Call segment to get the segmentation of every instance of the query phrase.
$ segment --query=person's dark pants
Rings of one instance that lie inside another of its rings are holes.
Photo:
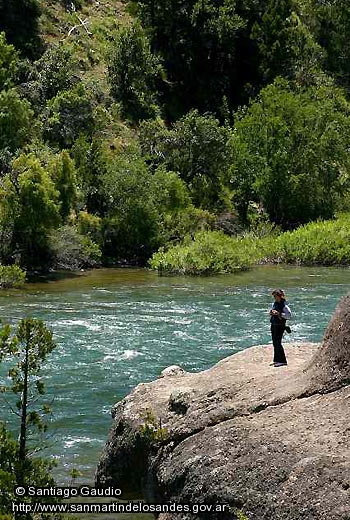
[[[271,324],[271,332],[274,349],[274,355],[273,362],[278,363],[287,363],[285,353],[282,344],[282,339],[285,328],[285,324]]]

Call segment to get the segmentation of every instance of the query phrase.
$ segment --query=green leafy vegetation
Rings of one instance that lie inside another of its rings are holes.
[[[319,218],[329,218],[333,217],[339,201],[348,187],[348,177],[349,159],[347,150],[350,143],[350,107],[342,91],[326,86],[303,88],[291,88],[286,80],[280,80],[262,90],[259,97],[237,121],[234,134],[231,141],[233,152],[232,184],[236,190],[235,199],[243,221],[247,218],[248,201],[252,200],[261,204],[272,222],[286,227],[293,226]]]
[[[298,262],[283,240],[293,242],[295,229],[309,222],[334,219],[337,213],[350,211],[350,124],[348,39],[350,12],[345,1],[321,2],[314,0],[218,0],[166,2],[142,1],[95,3],[88,0],[61,1],[25,0],[0,2],[0,264],[17,265],[25,270],[72,269],[102,265],[146,265],[150,258],[165,271],[208,273],[242,269],[262,260],[255,249],[256,237],[274,240],[277,228],[288,232],[278,243],[280,259]],[[323,255],[330,262],[346,263],[346,254]],[[275,261],[276,257],[268,249],[264,258]]]
[[[244,237],[233,238],[225,235],[221,232],[202,232],[195,235],[193,240],[188,237],[184,242],[164,251],[160,251],[154,254],[150,262],[150,266],[162,273],[173,273],[194,275],[221,273],[229,273],[247,269],[251,266],[268,262],[279,263],[288,263],[300,265],[350,265],[350,214],[340,216],[337,220],[310,223],[300,227],[294,231],[285,232],[278,235],[272,235],[258,238],[253,232]]]
[[[39,33],[39,19],[41,12],[38,0],[14,0],[7,1],[1,0],[0,5],[0,32],[5,32],[8,42],[14,45],[24,56],[32,58],[37,56],[41,48],[41,41]]]
[[[32,435],[36,432],[41,435],[47,430],[47,423],[45,419],[51,412],[50,403],[44,402],[45,387],[40,375],[41,368],[47,357],[55,347],[51,333],[41,320],[25,319],[20,321],[14,332],[9,325],[4,325],[0,330],[0,362],[6,362],[8,378],[6,384],[0,387],[1,395],[8,407],[17,417],[17,441],[6,428],[4,423],[0,423],[0,483],[1,487],[0,502],[0,514],[5,514],[12,510],[12,504],[17,502],[30,501],[30,497],[18,497],[14,495],[15,486],[25,486],[29,485],[44,486],[51,486],[56,485],[50,473],[53,466],[51,461],[32,456],[43,447],[41,437]],[[51,496],[48,501],[53,501]]]
[[[150,44],[144,31],[139,23],[134,23],[125,27],[120,27],[116,35],[110,58],[109,71],[109,79],[111,86],[111,93],[121,104],[124,116],[129,116],[134,120],[146,119],[155,116],[158,110],[156,102],[155,89],[155,81],[161,70],[156,56],[151,52]]]
[[[247,516],[240,510],[236,510],[235,513],[237,517],[237,520],[249,520]]]
[[[139,427],[139,431],[142,438],[143,439],[150,443],[156,442],[160,442],[166,440],[167,436],[167,430],[161,426],[161,422],[155,416],[151,409],[147,408],[143,414],[144,424]]]
[[[25,283],[26,273],[20,267],[16,265],[8,266],[0,265],[0,288],[15,288],[20,287]]]

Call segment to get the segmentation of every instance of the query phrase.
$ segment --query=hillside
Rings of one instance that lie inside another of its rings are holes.
[[[18,264],[26,270],[56,268],[73,269],[102,265],[145,265],[157,250],[169,249],[201,232],[220,231],[234,237],[247,234],[272,235],[318,220],[332,219],[340,212],[349,211],[350,84],[348,33],[350,26],[350,7],[341,0],[322,5],[314,0],[284,0],[201,2],[131,2],[83,0],[61,1],[20,0],[16,3],[0,1],[0,173],[0,263]]]

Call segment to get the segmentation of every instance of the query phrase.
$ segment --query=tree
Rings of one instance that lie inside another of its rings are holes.
[[[64,148],[70,148],[76,139],[81,135],[91,137],[94,130],[94,120],[92,100],[81,83],[71,90],[61,92],[48,102],[47,111],[44,115],[43,119],[44,129],[44,136],[52,143]]]
[[[190,194],[195,205],[205,209],[219,208],[226,205],[225,196],[226,169],[228,169],[229,149],[227,145],[229,136],[229,131],[226,127],[220,126],[219,121],[211,115],[200,115],[198,111],[193,110],[174,124],[169,130],[160,124],[145,122],[141,129],[140,141],[143,152],[154,165],[164,164],[168,170],[178,172],[189,188]]]
[[[104,249],[104,255],[110,258],[137,263],[145,263],[157,245],[158,217],[156,208],[153,200],[154,194],[152,187],[152,176],[143,160],[134,151],[117,156],[109,165],[107,172],[103,177],[101,191],[107,206],[106,217],[104,221],[104,234],[105,238]]]
[[[33,429],[40,432],[46,431],[47,425],[44,419],[51,411],[50,406],[42,401],[42,397],[45,393],[45,387],[40,375],[42,366],[48,356],[55,347],[52,337],[52,333],[41,320],[25,319],[20,321],[14,334],[9,325],[3,326],[0,331],[0,361],[15,362],[8,370],[8,377],[11,381],[0,388],[1,393],[10,409],[18,418],[18,442],[14,441],[4,425],[0,423],[0,479],[2,492],[0,499],[0,512],[8,512],[8,507],[10,503],[15,501],[13,490],[15,485],[39,485],[46,486],[55,484],[49,472],[53,465],[47,461],[31,457],[40,447],[37,443],[31,445],[30,440]],[[15,404],[11,403],[10,395],[18,396]]]
[[[39,18],[41,13],[38,0],[0,0],[0,32],[5,31],[8,42],[12,44],[25,56],[29,58],[33,58],[39,55],[42,47],[39,35]]]
[[[57,156],[55,158],[50,165],[50,174],[55,184],[56,189],[59,193],[60,207],[60,212],[63,222],[66,223],[71,212],[77,200],[77,190],[75,166],[68,152],[64,150]]]
[[[14,88],[7,91],[4,90],[0,92],[0,149],[7,149],[11,151],[15,151],[25,145],[30,140],[33,135],[33,120],[34,114],[28,101],[21,99],[18,93]]]
[[[16,461],[18,461],[18,444],[7,430],[4,423],[0,422],[0,487],[1,491],[0,500],[0,515],[8,513],[12,509],[12,505],[15,501],[16,498],[14,493],[14,489],[16,485]]]
[[[22,265],[29,267],[37,267],[43,265],[48,258],[48,236],[51,230],[58,226],[60,222],[58,199],[59,195],[47,172],[41,166],[39,160],[32,155],[22,155],[13,162],[13,171],[4,178],[4,194],[3,203],[6,208],[6,213],[13,223],[12,250],[20,257]]]
[[[157,110],[155,90],[156,80],[160,73],[160,66],[159,61],[151,51],[150,44],[142,28],[139,23],[135,22],[133,24],[120,28],[116,35],[111,52],[109,68],[109,80],[113,97],[120,102],[124,115],[130,117],[135,120],[139,120],[152,117],[156,114]]]
[[[50,407],[46,404],[39,403],[40,398],[45,392],[44,382],[40,378],[40,372],[42,364],[55,347],[52,337],[52,332],[39,320],[28,318],[20,321],[15,334],[12,336],[10,326],[5,326],[1,332],[0,355],[0,360],[16,359],[16,365],[9,369],[8,375],[12,382],[10,386],[2,386],[1,391],[6,394],[10,391],[19,397],[16,406],[20,424],[19,433],[19,442],[18,461],[19,465],[16,469],[16,479],[18,484],[25,484],[25,474],[30,451],[28,445],[29,431],[33,426],[40,432],[46,431],[47,426],[43,420],[44,416],[51,412]]]
[[[313,12],[315,19],[314,25],[316,26],[315,32],[320,44],[326,51],[326,67],[336,78],[340,85],[344,87],[349,91],[350,87],[350,45],[349,41],[350,21],[350,6],[347,0],[334,0],[331,2],[312,2],[313,6]]]
[[[346,193],[350,164],[348,152],[350,141],[350,106],[341,90],[327,86],[304,88],[289,85],[286,80],[276,80],[274,84],[262,90],[259,97],[241,116],[237,122],[231,142],[233,157],[233,164],[231,172],[232,184],[235,190],[235,200],[243,220],[246,220],[248,203],[252,200],[262,205],[272,221],[285,227],[293,226],[319,218],[333,218],[339,199]]]
[[[304,84],[312,82],[312,77],[321,70],[322,58],[322,50],[307,27],[298,15],[296,0],[268,0],[265,10],[260,20],[255,23],[252,29],[252,38],[257,41],[260,58],[260,70],[265,83],[271,82],[278,76],[283,76],[289,79],[298,78]]]
[[[75,162],[77,171],[77,183],[85,205],[88,212],[102,216],[106,215],[106,209],[107,205],[104,197],[101,191],[103,177],[107,171],[107,158],[102,140],[96,138],[89,142],[86,137],[80,136],[75,142],[71,150],[71,154]]]
[[[152,51],[160,55],[166,72],[166,80],[159,85],[165,105],[165,112],[168,119],[176,120],[194,107],[202,112],[209,111],[220,117],[225,99],[231,108],[247,100],[260,81],[258,69],[257,48],[255,41],[251,39],[251,27],[261,14],[265,1],[249,0],[242,1],[230,0],[175,0],[170,2],[166,0],[143,0],[138,3],[140,19],[150,37]]]
[[[21,76],[20,87],[23,94],[32,104],[38,112],[41,112],[47,101],[53,98],[62,92],[70,89],[79,82],[78,65],[70,49],[61,44],[59,45],[51,45],[39,59],[33,63],[21,62],[20,72]]]
[[[5,33],[0,33],[0,91],[7,87],[11,86],[12,81],[18,65],[18,61],[19,57],[13,45],[8,45],[6,41]]]

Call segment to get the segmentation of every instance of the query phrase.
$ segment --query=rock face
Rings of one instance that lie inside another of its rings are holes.
[[[112,410],[115,422],[102,455],[96,475],[97,486],[113,485],[123,489],[124,497],[135,498],[143,497],[150,503],[171,503],[196,505],[191,511],[162,513],[159,520],[222,519],[242,519],[240,511],[250,520],[350,520],[350,294],[340,302],[326,332],[322,345],[308,344],[286,344],[285,348],[289,363],[287,367],[274,368],[269,366],[272,356],[272,346],[253,347],[223,360],[210,369],[200,373],[190,374],[177,367],[163,371],[162,377],[151,383],[139,385]],[[212,505],[211,512],[200,511],[199,505]],[[227,504],[226,512],[216,511],[218,504]]]

